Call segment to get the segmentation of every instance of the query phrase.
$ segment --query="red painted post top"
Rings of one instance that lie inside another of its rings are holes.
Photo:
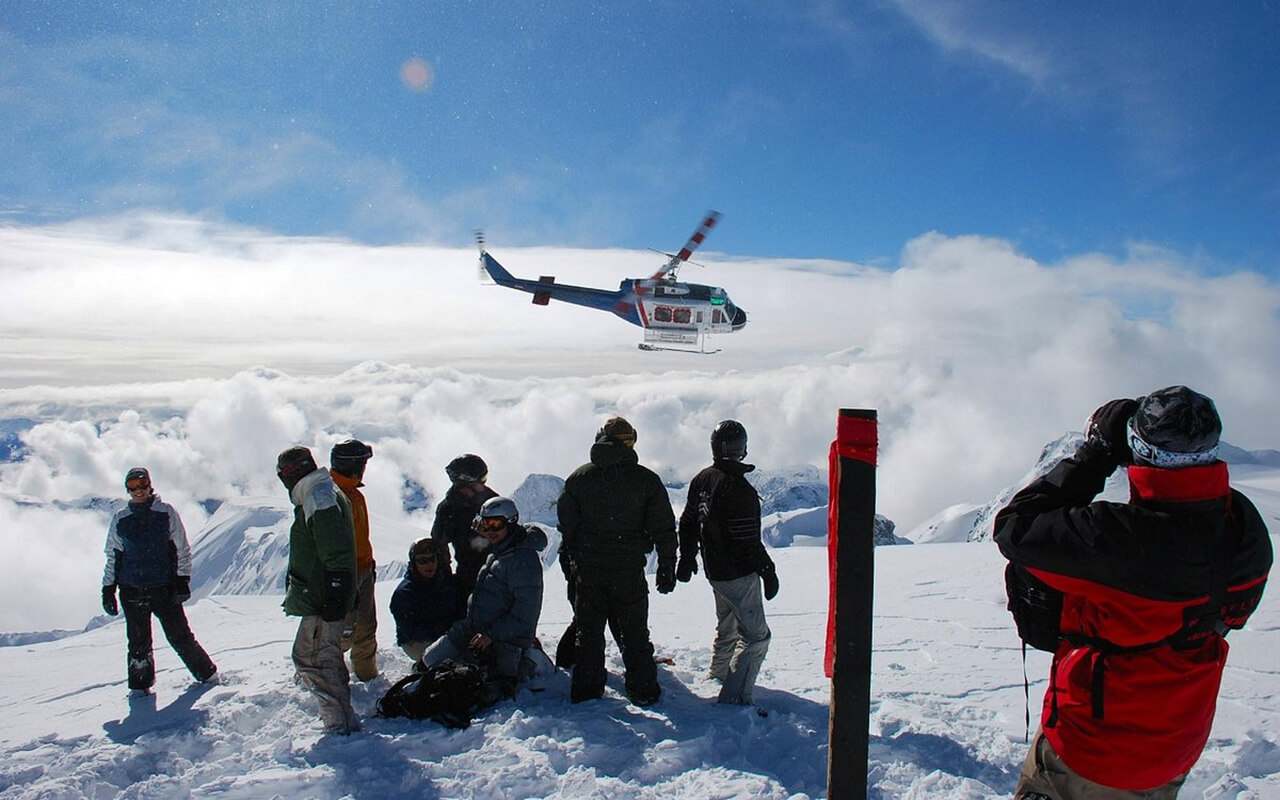
[[[878,443],[878,433],[877,416],[875,410],[849,409],[841,409],[838,415],[836,440],[834,446],[838,451],[838,455],[859,460],[874,466],[876,462]]]
[[[829,576],[829,603],[828,626],[824,659],[824,672],[828,678],[832,677],[835,651],[836,592],[838,567],[837,558],[839,543],[840,510],[838,500],[841,477],[841,459],[852,459],[874,467],[877,463],[878,441],[877,411],[865,409],[839,409],[836,438],[832,443],[829,452],[828,556]]]

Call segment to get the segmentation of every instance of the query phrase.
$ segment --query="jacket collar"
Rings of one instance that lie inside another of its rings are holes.
[[[599,440],[592,445],[590,452],[590,461],[597,466],[604,467],[619,464],[638,464],[638,456],[633,449],[620,442],[606,437]]]
[[[334,483],[348,493],[364,485],[362,480],[350,477],[331,469],[329,469],[330,476]]]
[[[1172,502],[1197,502],[1218,499],[1227,495],[1230,491],[1227,464],[1220,461],[1210,465],[1175,469],[1163,469],[1149,466],[1133,465],[1128,467],[1128,475],[1133,499],[1139,501]]]
[[[713,459],[713,465],[716,469],[729,474],[744,475],[755,470],[755,465],[731,459]]]

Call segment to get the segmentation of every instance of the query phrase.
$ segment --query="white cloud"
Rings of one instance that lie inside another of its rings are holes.
[[[439,497],[445,487],[444,463],[461,452],[479,452],[490,464],[492,486],[509,493],[531,471],[565,475],[585,460],[594,432],[606,416],[621,412],[637,426],[640,458],[671,480],[687,480],[707,459],[710,427],[730,416],[748,425],[752,460],[769,467],[806,463],[824,467],[839,407],[877,408],[880,422],[879,509],[906,530],[954,502],[982,502],[1024,473],[1044,443],[1079,425],[1101,401],[1184,382],[1215,397],[1232,443],[1251,449],[1277,448],[1273,399],[1280,394],[1280,288],[1255,274],[1198,275],[1176,254],[1137,247],[1125,260],[1087,254],[1053,265],[1036,263],[1002,240],[929,234],[909,242],[895,271],[827,262],[734,260],[708,253],[697,279],[723,284],[751,316],[745,331],[717,340],[724,352],[709,356],[639,352],[639,330],[605,314],[563,305],[533,306],[526,295],[475,282],[475,252],[429,248],[370,248],[337,241],[284,239],[184,220],[129,219],[96,228],[0,229],[0,293],[10,304],[0,325],[0,418],[30,417],[26,461],[0,467],[0,493],[45,501],[120,495],[123,470],[136,463],[149,465],[165,498],[177,503],[193,534],[203,522],[205,498],[281,493],[273,472],[275,455],[288,444],[309,444],[323,462],[333,442],[354,435],[374,445],[369,484],[371,506],[390,521],[422,527],[424,520],[398,510],[400,484],[409,477]],[[494,248],[493,253],[515,272],[598,286],[650,272],[655,256],[641,252]],[[86,514],[41,515],[9,509],[1,535],[7,548],[87,534]],[[50,594],[68,589],[21,577],[0,601],[54,608]],[[101,562],[98,543],[60,555],[78,561]],[[56,624],[79,625],[97,602],[86,588],[79,618]],[[404,542],[377,543],[399,556]]]

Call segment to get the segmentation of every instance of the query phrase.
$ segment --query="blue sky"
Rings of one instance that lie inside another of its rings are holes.
[[[145,211],[198,215],[291,235],[332,235],[367,243],[465,244],[478,227],[496,244],[678,249],[708,207],[726,215],[706,247],[741,256],[827,258],[894,266],[906,241],[929,231],[999,237],[1045,262],[1093,250],[1120,255],[1137,242],[1171,248],[1209,272],[1280,269],[1280,6],[1262,3],[759,0],[755,2],[350,2],[216,4],[168,1],[126,3],[5,1],[0,15],[0,222],[27,224]],[[427,86],[407,87],[400,70],[415,57],[431,69]]]

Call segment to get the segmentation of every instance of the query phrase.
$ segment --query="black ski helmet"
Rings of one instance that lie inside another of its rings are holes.
[[[711,433],[710,439],[712,454],[715,459],[741,461],[747,456],[747,432],[744,426],[736,420],[729,419],[719,422]]]
[[[151,479],[148,470],[144,467],[132,467],[127,472],[125,478],[126,489],[129,482],[135,480],[145,480],[149,483]]]
[[[370,446],[356,439],[348,439],[333,446],[330,455],[330,466],[334,471],[351,478],[362,478],[367,461],[373,456],[373,450]]]
[[[1129,444],[1137,461],[1157,466],[1186,466],[1214,461],[1222,429],[1221,421],[1212,399],[1181,385],[1175,385],[1155,391],[1140,400],[1138,408],[1129,424]]]
[[[509,498],[498,496],[489,499],[482,505],[477,515],[479,519],[500,517],[504,518],[508,524],[517,524],[519,519],[519,514],[516,504]]]
[[[287,449],[279,454],[277,461],[277,476],[288,491],[292,490],[302,478],[315,471],[318,467],[309,449],[303,446],[295,446]]]
[[[486,462],[478,455],[468,453],[459,456],[450,461],[446,467],[446,474],[453,483],[484,483],[487,479],[488,468]]]

